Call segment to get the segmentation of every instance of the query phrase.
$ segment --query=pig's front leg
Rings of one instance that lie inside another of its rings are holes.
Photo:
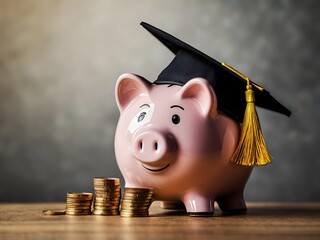
[[[214,200],[209,197],[205,196],[202,195],[196,192],[189,192],[185,194],[181,200],[182,200],[185,206],[189,216],[213,216],[214,214]]]

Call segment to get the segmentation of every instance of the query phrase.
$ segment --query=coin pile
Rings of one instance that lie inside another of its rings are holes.
[[[121,192],[120,179],[116,178],[111,178],[95,177],[94,180],[94,201],[93,214],[96,215],[119,215],[119,208],[121,196]]]
[[[93,196],[92,193],[67,193],[67,201],[66,205],[65,214],[70,215],[90,215],[91,213],[91,209]]]
[[[123,217],[144,217],[149,216],[149,208],[152,202],[153,190],[148,188],[125,188],[122,201],[121,203],[121,207],[120,216]]]

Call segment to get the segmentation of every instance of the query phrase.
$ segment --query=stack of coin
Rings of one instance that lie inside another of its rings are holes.
[[[152,202],[153,190],[148,188],[125,188],[121,205],[120,217],[144,217],[149,216],[149,208]]]
[[[91,209],[93,196],[92,193],[67,193],[67,200],[65,214],[70,215],[90,215],[91,213]]]
[[[119,215],[119,208],[121,196],[121,192],[120,179],[116,178],[109,178],[97,177],[95,178],[94,179],[94,194],[95,192],[94,201],[94,205],[93,214],[96,215]]]

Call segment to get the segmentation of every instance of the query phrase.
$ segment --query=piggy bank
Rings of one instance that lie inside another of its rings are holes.
[[[223,212],[237,213],[246,211],[246,206],[243,196],[243,192],[247,181],[252,171],[252,166],[244,166],[233,163],[231,159],[238,145],[241,131],[240,122],[243,117],[246,101],[244,94],[246,87],[246,78],[238,73],[174,37],[146,23],[141,24],[176,55],[172,62],[161,72],[156,81],[152,83],[140,76],[128,73],[121,75],[116,84],[115,95],[120,114],[115,136],[115,152],[118,165],[125,181],[125,187],[142,188],[152,188],[154,193],[154,200],[162,201],[164,207],[183,205],[190,216],[211,216],[214,212],[214,202],[216,201]],[[250,85],[248,89],[256,92],[257,103],[266,108],[289,115],[289,111],[279,103],[266,91],[257,85]],[[254,98],[248,97],[247,102],[252,103]]]
[[[141,77],[131,74],[124,74],[119,77],[116,87],[116,99],[121,114],[116,131],[115,140],[115,150],[117,162],[125,181],[125,187],[153,188],[155,200],[169,201],[170,203],[182,201],[189,215],[213,215],[214,201],[217,201],[222,211],[245,211],[246,207],[243,197],[243,190],[253,168],[240,166],[230,163],[230,159],[238,143],[240,128],[238,123],[217,110],[217,98],[214,91],[205,79],[195,78],[183,86],[173,85],[154,85]]]

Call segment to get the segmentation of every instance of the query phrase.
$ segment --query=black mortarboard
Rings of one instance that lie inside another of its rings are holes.
[[[244,93],[247,85],[246,77],[227,65],[219,62],[171,35],[149,24],[143,22],[140,24],[175,54],[175,57],[172,61],[159,75],[154,84],[170,84],[183,85],[194,77],[201,77],[207,79],[213,88],[217,96],[219,109],[231,117],[239,122],[243,121],[246,105],[247,104]],[[255,104],[261,107],[290,116],[291,112],[270,95],[270,93],[261,87],[251,81],[253,90],[255,95]]]

